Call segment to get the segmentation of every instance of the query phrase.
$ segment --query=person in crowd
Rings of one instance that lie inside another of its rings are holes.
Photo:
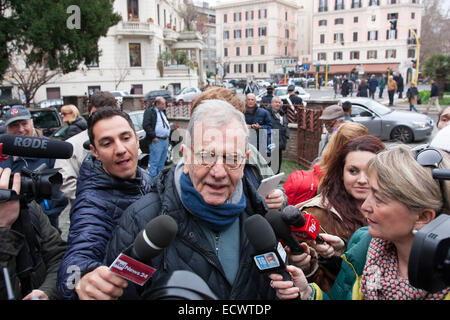
[[[379,84],[377,78],[376,80],[375,74],[372,74],[369,80],[368,84],[369,94],[370,98],[375,99],[375,93],[377,88]]]
[[[266,152],[267,154],[267,149],[262,150],[264,144],[260,141],[260,137],[265,137],[267,134],[267,146],[270,145],[270,138],[269,136],[272,125],[269,112],[263,108],[259,107],[256,102],[256,97],[253,93],[246,94],[245,105],[245,120],[249,130],[253,129],[256,134],[256,140],[253,134],[250,137],[250,143],[254,144],[258,151],[262,153]]]
[[[256,148],[253,144],[248,143],[247,147],[250,152],[249,158],[244,167],[244,175],[255,188],[256,190],[263,179],[273,176],[274,172],[266,159]],[[239,111],[244,114],[245,112],[245,103],[231,90],[223,88],[213,88],[207,92],[200,94],[193,104],[191,112],[194,112],[195,108],[202,102],[206,100],[212,100],[214,99],[223,100],[231,104]],[[287,204],[287,200],[284,189],[280,186],[279,186],[267,195],[265,199],[266,204],[269,209],[278,210],[283,209]]]
[[[276,144],[275,153],[278,149],[278,161],[271,161],[275,165],[275,169],[278,168],[275,172],[277,174],[280,172],[282,160],[282,151],[286,149],[287,143],[287,139],[289,139],[289,133],[288,122],[286,116],[284,112],[281,108],[281,98],[277,97],[273,97],[270,105],[267,109],[271,117],[272,127],[272,135],[271,133],[272,141]],[[274,130],[279,130],[277,135],[274,134]]]
[[[439,112],[438,119],[436,125],[438,130],[440,130],[449,125],[450,123],[450,105]]]
[[[302,212],[310,214],[320,222],[320,232],[338,236],[347,242],[355,231],[367,223],[360,207],[368,195],[369,189],[368,181],[364,171],[366,165],[376,154],[386,149],[385,145],[378,138],[368,135],[364,135],[355,138],[347,142],[328,160],[324,174],[320,182],[317,196],[296,205]],[[330,289],[336,277],[340,264],[339,258],[325,255],[319,259],[319,264],[313,265],[307,270],[309,279],[317,283],[326,293]]]
[[[73,153],[71,158],[67,159],[56,159],[55,164],[55,168],[61,168],[59,172],[62,174],[63,182],[60,189],[66,198],[67,198],[71,204],[75,199],[77,180],[82,162],[90,152],[82,146],[84,143],[89,140],[88,134],[88,130],[84,130],[65,141],[72,144],[73,148]],[[107,107],[118,108],[117,101],[112,93],[108,91],[98,91],[89,97],[88,110],[89,117],[102,108]]]
[[[439,214],[449,213],[450,181],[444,181],[441,188],[439,182],[434,179],[431,172],[433,168],[450,169],[450,156],[435,149],[425,149],[415,154],[405,145],[382,152],[369,161],[366,172],[369,180],[370,190],[361,208],[366,216],[368,227],[364,227],[356,231],[350,240],[342,259],[341,269],[329,293],[325,294],[317,284],[308,282],[301,269],[291,266],[286,269],[291,275],[291,281],[282,281],[282,275],[271,274],[272,286],[276,289],[278,298],[283,299],[299,298],[304,299],[331,299],[398,300],[402,299],[415,300],[435,300],[450,299],[450,287],[434,293],[413,287],[408,280],[408,264],[415,233],[427,225]],[[337,237],[323,235],[334,245],[330,253],[338,254],[345,249],[345,243]],[[435,158],[431,166],[422,159]],[[320,250],[321,245],[317,245],[315,249]]]
[[[113,230],[125,209],[144,195],[150,191],[151,180],[147,172],[137,166],[138,158],[139,140],[131,120],[128,114],[117,109],[104,107],[98,110],[88,120],[88,132],[91,152],[82,163],[78,180],[76,198],[72,206],[70,214],[70,227],[68,237],[68,248],[65,254],[58,273],[58,291],[63,299],[111,299],[120,296],[121,288],[128,283],[111,272],[102,264],[105,254],[105,249]]]
[[[7,134],[44,138],[41,130],[35,127],[29,110],[22,106],[14,106],[7,111],[5,115],[5,123]],[[57,168],[55,165],[55,159],[45,158],[37,158],[17,156],[10,156],[5,160],[0,162],[0,168],[10,168],[14,174],[20,172],[22,168],[27,168],[32,171],[45,164],[48,169]],[[51,224],[59,231],[59,216],[67,205],[68,201],[61,192],[52,199],[43,199],[38,202],[50,220]]]
[[[418,112],[416,106],[418,102],[418,97],[419,93],[416,86],[414,82],[411,82],[410,86],[408,89],[406,93],[406,97],[408,98],[409,104],[410,105],[409,110],[410,111],[414,110],[414,111]]]
[[[431,79],[431,90],[430,94],[429,103],[427,106],[427,108],[425,114],[428,114],[429,110],[429,109],[433,104],[436,108],[439,114],[441,112],[441,108],[439,104],[439,89],[437,84],[435,80],[433,79]]]
[[[391,75],[388,79],[387,85],[388,91],[389,102],[389,106],[393,106],[394,100],[394,95],[395,93],[398,89],[397,83]]]
[[[244,223],[249,216],[256,214],[265,214],[266,210],[262,200],[247,179],[243,179],[243,170],[250,153],[247,148],[248,130],[243,114],[235,109],[232,105],[222,100],[205,100],[196,107],[189,122],[188,129],[190,141],[185,140],[182,147],[183,161],[178,162],[176,166],[166,169],[157,177],[151,192],[129,207],[123,215],[109,245],[105,261],[107,265],[115,259],[117,255],[130,245],[138,234],[150,220],[162,214],[168,215],[175,219],[179,227],[178,232],[173,242],[164,250],[164,254],[154,257],[152,266],[157,270],[143,288],[129,285],[126,294],[130,293],[132,286],[136,290],[135,294],[151,290],[152,283],[174,270],[188,270],[196,274],[208,283],[209,287],[219,299],[275,299],[274,291],[270,286],[267,276],[259,272],[251,256],[255,253],[243,229]],[[210,139],[213,134],[218,139]]]
[[[404,80],[401,74],[399,73],[398,72],[396,77],[394,77],[394,78],[397,83],[398,98],[400,99],[404,98],[402,96],[404,89]]]
[[[387,83],[386,75],[384,72],[381,77],[378,80],[379,92],[379,96],[378,94],[379,99],[382,99],[383,93]]]
[[[68,126],[68,127],[64,135],[63,139],[66,140],[75,135],[87,129],[87,124],[86,120],[82,118],[78,109],[76,106],[71,104],[72,105],[65,105],[61,107],[61,114],[63,119],[63,123]]]
[[[42,300],[57,299],[56,285],[57,271],[65,250],[66,246],[59,233],[52,225],[40,206],[34,201],[27,203],[17,199],[0,202],[0,265],[7,270],[11,281],[12,297],[8,295],[5,282],[5,271],[3,270],[0,280],[0,299],[4,300],[13,298],[28,300],[37,299]],[[7,189],[13,190],[16,194],[20,194],[21,178],[19,173],[14,173],[11,187],[9,183],[11,175],[11,168],[0,168],[0,188],[3,192]]]
[[[344,75],[342,84],[341,89],[341,93],[343,97],[346,97],[350,94],[352,87],[351,83],[350,83],[345,75]]]
[[[365,79],[362,79],[358,87],[358,91],[357,96],[360,97],[368,97],[368,87],[367,83]]]
[[[346,122],[351,121],[349,122],[353,122],[353,119],[351,117],[352,105],[350,101],[346,101],[342,104],[342,108],[344,113],[344,121]]]
[[[290,107],[299,105],[302,106],[303,100],[296,94],[295,87],[294,85],[289,85],[287,89],[288,93],[288,100],[287,102],[292,106]],[[295,108],[294,109],[295,111]]]
[[[257,84],[253,81],[247,81],[246,85],[243,92],[244,92],[245,95],[252,94],[257,95],[259,92],[259,88]]]
[[[271,102],[273,97],[274,89],[272,86],[270,86],[266,88],[266,90],[267,94],[261,99],[261,104],[265,106],[269,105]]]
[[[150,176],[153,178],[163,170],[167,156],[170,136],[170,126],[165,112],[166,106],[166,100],[161,96],[155,98],[154,106],[150,105],[144,112],[143,122],[142,126],[146,133],[146,139],[149,143],[150,163],[150,170],[149,168]]]
[[[323,110],[322,114],[318,119],[323,121],[323,131],[321,139],[319,145],[319,157],[327,144],[333,132],[337,130],[337,129],[345,120],[345,115],[343,110],[341,106],[337,105],[332,105],[327,107]]]

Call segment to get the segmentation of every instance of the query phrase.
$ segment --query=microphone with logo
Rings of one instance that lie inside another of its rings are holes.
[[[277,237],[282,240],[284,244],[290,248],[293,255],[299,255],[304,253],[304,249],[300,245],[298,241],[292,234],[290,225],[286,223],[283,219],[280,211],[271,210],[267,213],[265,217],[270,224]]]
[[[42,138],[20,135],[2,134],[0,137],[1,155],[19,156],[24,157],[40,158],[63,159],[70,159],[73,153],[73,147],[71,143],[46,138]]]
[[[175,239],[178,229],[177,224],[173,218],[167,215],[161,215],[149,221],[144,229],[137,236],[133,244],[117,257],[110,267],[110,271],[132,282],[142,286],[148,281],[156,270],[155,268],[149,266],[154,258]]]
[[[312,215],[305,213],[304,215],[297,207],[290,205],[284,208],[281,213],[282,219],[289,225],[291,225],[291,230],[299,240],[305,241],[310,240],[315,240],[317,244],[322,244],[325,242],[318,234],[320,223]]]

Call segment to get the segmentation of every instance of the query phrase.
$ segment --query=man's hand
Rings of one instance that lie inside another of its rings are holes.
[[[1,203],[0,204],[0,227],[10,228],[17,219],[19,215],[20,209],[20,205],[19,200],[13,200]],[[0,168],[0,189],[8,189],[11,172],[11,168]],[[20,193],[20,184],[21,182],[19,173],[14,174],[12,189],[18,194]]]
[[[158,137],[157,139],[156,137],[152,139],[152,142],[156,143],[157,141],[158,143]]]
[[[23,300],[49,300],[49,298],[46,293],[40,290],[33,290],[33,291],[28,294],[28,295],[23,298]]]
[[[128,286],[128,282],[124,279],[114,274],[105,266],[101,266],[83,276],[80,280],[75,289],[80,300],[117,300],[123,293],[123,289]]]
[[[284,201],[284,199],[283,192],[279,189],[274,189],[266,196],[265,201],[268,208],[268,209],[272,210],[280,210]]]

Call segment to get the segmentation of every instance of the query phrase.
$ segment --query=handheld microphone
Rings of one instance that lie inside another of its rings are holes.
[[[272,210],[267,213],[265,217],[270,224],[277,237],[283,241],[291,250],[292,254],[297,255],[304,253],[304,249],[300,245],[296,238],[292,234],[290,225],[285,222],[282,217],[281,212]]]
[[[311,240],[315,240],[318,244],[322,244],[325,242],[318,234],[320,223],[312,215],[308,214],[303,214],[300,210],[293,206],[286,206],[281,213],[282,219],[287,223],[291,225],[291,231],[296,235],[297,239],[304,241]]]
[[[249,240],[255,250],[256,254],[252,256],[253,259],[259,271],[263,273],[270,273],[286,269],[286,253],[280,243],[278,243],[274,232],[268,221],[263,216],[256,214],[249,217],[244,223],[244,229]]]
[[[0,144],[2,144],[2,153],[7,155],[37,158],[67,159],[71,157],[73,153],[73,147],[70,143],[62,141],[54,140],[47,138],[41,138],[19,135],[1,134],[0,137]]]
[[[114,273],[141,286],[145,284],[147,280],[151,277],[156,270],[148,265],[154,257],[155,257],[174,240],[178,231],[178,226],[174,219],[167,215],[161,215],[149,221],[144,229],[136,236],[134,243],[116,258],[109,268]]]

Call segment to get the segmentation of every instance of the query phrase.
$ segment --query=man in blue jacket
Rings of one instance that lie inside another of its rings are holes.
[[[270,114],[266,109],[259,107],[256,103],[256,96],[252,93],[246,94],[245,107],[245,119],[247,126],[250,131],[249,142],[255,146],[261,154],[265,155],[267,151],[267,148],[270,144],[270,136],[272,125]],[[260,140],[260,136],[263,137],[267,136],[267,145],[264,149],[264,144]]]
[[[378,86],[378,81],[375,76],[376,75],[372,74],[371,77],[368,82],[369,90],[369,96],[371,99],[375,99],[375,93]]]
[[[110,272],[108,268],[102,264],[104,258],[106,245],[109,240],[116,225],[124,210],[131,204],[150,191],[151,180],[147,172],[137,166],[138,156],[139,140],[129,115],[119,110],[105,107],[97,111],[90,117],[88,125],[88,132],[92,154],[88,155],[83,162],[78,179],[76,198],[72,205],[70,216],[71,220],[68,238],[68,248],[65,254],[58,273],[58,281],[57,286],[60,296],[65,299],[88,299],[99,300],[114,299],[122,295],[122,289],[127,285],[126,281]]]

